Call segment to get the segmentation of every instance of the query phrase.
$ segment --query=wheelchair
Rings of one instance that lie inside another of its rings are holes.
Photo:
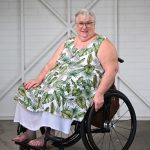
[[[91,106],[88,110],[83,119],[82,122],[74,121],[71,125],[70,133],[67,135],[61,132],[57,131],[55,131],[55,135],[50,135],[49,133],[51,129],[48,127],[49,128],[42,127],[40,128],[41,134],[44,134],[44,145],[41,147],[32,147],[28,145],[28,144],[24,142],[20,143],[14,142],[19,145],[19,149],[22,150],[33,150],[31,149],[40,150],[46,150],[50,149],[47,146],[48,141],[52,141],[52,145],[56,147],[60,150],[64,150],[65,147],[68,147],[73,145],[82,139],[82,141],[84,145],[87,150],[128,150],[132,143],[134,139],[136,132],[137,123],[136,120],[136,115],[133,107],[130,101],[123,93],[116,89],[112,88],[111,88],[105,93],[104,98],[104,102],[103,107],[96,112],[95,111],[94,106]],[[21,132],[25,132],[26,129],[21,125],[19,123],[17,130],[17,134],[20,134]],[[121,59],[118,61],[122,61]]]

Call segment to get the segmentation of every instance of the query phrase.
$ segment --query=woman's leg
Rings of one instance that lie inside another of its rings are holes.
[[[45,134],[43,134],[43,135],[35,139],[29,141],[28,145],[35,147],[42,147],[44,144],[44,140]],[[55,130],[53,129],[49,129],[51,130],[47,130],[49,131],[48,134],[55,135]]]

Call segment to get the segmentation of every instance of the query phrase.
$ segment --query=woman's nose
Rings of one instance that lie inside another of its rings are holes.
[[[83,24],[83,28],[87,28],[87,25],[85,24]]]

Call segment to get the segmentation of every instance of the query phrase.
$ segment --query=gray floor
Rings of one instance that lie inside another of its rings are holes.
[[[16,132],[17,124],[13,123],[13,121],[0,121],[0,150],[19,150],[18,146],[14,144],[10,139],[16,135]],[[135,139],[133,143],[130,148],[130,150],[149,150],[150,148],[150,121],[139,121],[137,125],[137,130]],[[83,150],[85,149],[82,143],[82,141],[79,141],[79,142],[71,147],[65,149],[68,150],[72,149],[75,150]],[[53,150],[57,149],[55,148],[53,148]]]

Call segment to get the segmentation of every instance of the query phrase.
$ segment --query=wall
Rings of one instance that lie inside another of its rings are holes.
[[[150,71],[150,50],[149,52],[150,46],[150,8],[150,1],[148,0],[135,0],[129,1],[119,0],[118,3],[119,8],[118,9],[118,46],[119,54],[124,60],[125,58],[125,63],[120,66],[120,73],[127,81],[131,88],[125,87],[124,88],[125,84],[122,86],[121,90],[128,94],[135,108],[138,118],[144,119],[148,119],[150,115],[150,110],[148,106],[150,106],[150,91],[149,93],[150,87],[150,77],[149,79]],[[134,92],[138,93],[138,96],[132,93]]]

